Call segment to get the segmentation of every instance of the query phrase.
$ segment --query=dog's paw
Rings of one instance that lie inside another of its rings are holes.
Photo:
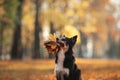
[[[69,69],[68,68],[64,68],[64,71],[65,75],[69,76]]]

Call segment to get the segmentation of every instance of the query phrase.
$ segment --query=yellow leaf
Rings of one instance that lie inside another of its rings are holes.
[[[55,41],[56,41],[56,37],[54,35],[50,34],[49,37],[50,40]]]

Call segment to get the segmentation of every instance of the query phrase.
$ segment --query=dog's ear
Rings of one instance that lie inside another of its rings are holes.
[[[76,43],[77,39],[77,35],[74,36],[70,38],[72,44],[74,45]]]

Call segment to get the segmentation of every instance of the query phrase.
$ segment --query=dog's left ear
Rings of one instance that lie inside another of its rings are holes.
[[[70,38],[72,44],[74,45],[76,43],[77,39],[77,35],[74,36]]]

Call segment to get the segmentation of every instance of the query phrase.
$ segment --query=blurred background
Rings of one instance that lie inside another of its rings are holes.
[[[45,59],[55,57],[52,55],[48,54],[43,44],[44,42],[45,41],[49,39],[49,34],[52,33],[63,34],[69,37],[71,37],[75,35],[78,35],[78,39],[76,44],[74,48],[74,55],[79,58],[94,58],[115,59],[120,59],[120,0],[0,0],[0,60],[25,59],[41,59],[45,58]]]

